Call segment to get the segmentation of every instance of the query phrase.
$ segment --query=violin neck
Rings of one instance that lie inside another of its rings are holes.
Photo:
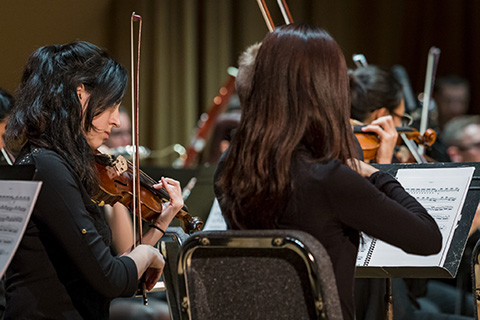
[[[373,133],[375,132],[366,132],[362,131],[362,128],[368,126],[366,125],[352,125],[354,133],[375,134]],[[414,132],[415,130],[409,127],[396,127],[397,132],[399,133],[403,133]]]

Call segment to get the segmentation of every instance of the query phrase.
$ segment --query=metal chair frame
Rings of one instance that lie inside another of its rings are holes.
[[[292,251],[302,259],[305,266],[308,271],[308,275],[311,293],[314,299],[313,303],[316,313],[318,319],[342,319],[336,284],[334,292],[325,292],[322,286],[321,273],[326,273],[330,281],[334,280],[334,276],[329,257],[326,251],[317,240],[310,235],[304,232],[295,230],[291,231],[281,230],[262,230],[261,234],[256,230],[237,230],[235,231],[216,231],[200,232],[193,235],[183,244],[179,254],[178,263],[178,269],[180,296],[182,319],[192,319],[191,307],[193,302],[190,299],[188,284],[188,280],[192,259],[196,252],[199,248],[214,250],[218,248],[245,248],[253,250],[266,250],[287,249]],[[313,240],[320,249],[322,257],[316,257],[310,250],[307,243]],[[319,258],[323,260],[328,259],[328,264],[331,270],[321,270],[318,262]],[[330,299],[327,304],[325,299]],[[329,308],[337,310],[327,310]]]

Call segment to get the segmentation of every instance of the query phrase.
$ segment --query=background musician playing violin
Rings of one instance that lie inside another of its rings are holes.
[[[152,288],[159,278],[165,262],[158,250],[147,244],[142,244],[117,256],[111,249],[111,233],[108,224],[91,197],[99,187],[96,168],[93,163],[94,153],[108,137],[112,128],[120,125],[118,108],[127,86],[127,72],[103,50],[87,42],[75,42],[71,44],[42,47],[35,51],[28,60],[6,130],[6,145],[12,150],[20,150],[15,165],[34,164],[37,170],[36,177],[43,185],[24,236],[7,271],[6,288],[7,304],[6,319],[108,319],[108,311],[111,299],[121,296],[132,296],[137,290],[139,278],[144,274],[147,288]],[[183,205],[179,183],[171,179],[163,178],[157,188],[165,188],[171,199],[154,224],[164,230]],[[148,239],[158,240],[163,233],[157,229],[151,229],[144,242],[151,244]]]
[[[396,127],[401,127],[409,124],[409,118],[405,113],[405,106],[403,96],[402,86],[395,78],[392,73],[376,66],[370,65],[349,71],[351,95],[351,118],[354,120],[353,124],[363,124],[368,125],[362,130],[365,132],[373,132],[378,136],[380,143],[374,162],[382,164],[390,164],[395,157],[395,149],[398,139],[398,135]]]

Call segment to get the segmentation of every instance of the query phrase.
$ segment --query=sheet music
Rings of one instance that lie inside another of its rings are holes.
[[[220,207],[217,199],[215,197],[215,199],[210,212],[203,229],[204,231],[209,230],[227,230],[227,226],[225,220],[222,215]]]
[[[376,239],[373,238],[363,233],[361,233],[361,238],[362,238],[357,256],[357,260],[356,265],[359,266],[368,266],[375,247],[375,245]]]
[[[4,275],[5,271],[13,256],[23,235],[30,217],[42,183],[37,181],[22,181],[0,180],[0,269],[0,277]]]
[[[439,254],[428,256],[421,256],[406,253],[402,250],[377,239],[371,239],[365,235],[367,243],[359,252],[356,266],[440,266],[444,264],[448,250],[450,246],[455,229],[461,217],[461,213],[475,168],[471,167],[456,168],[399,169],[397,173],[397,179],[409,194],[416,198],[418,202],[424,206],[427,211],[436,220],[442,235],[442,249]]]

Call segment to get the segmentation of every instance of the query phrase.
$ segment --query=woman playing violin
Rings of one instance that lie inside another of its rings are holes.
[[[348,72],[343,54],[334,39],[322,29],[303,25],[290,24],[276,29],[265,37],[256,57],[251,87],[243,100],[241,121],[230,147],[219,165],[217,175],[217,196],[228,227],[235,229],[299,229],[310,233],[324,245],[332,261],[344,319],[354,319],[353,283],[357,252],[360,241],[359,230],[413,253],[426,255],[438,252],[441,246],[441,235],[435,222],[415,199],[411,197],[393,177],[363,162],[355,160],[356,148],[349,121],[350,95]]]
[[[350,77],[351,97],[351,118],[354,119],[354,124],[363,124],[368,125],[362,130],[365,132],[371,132],[376,134],[380,143],[376,156],[375,162],[385,164],[391,163],[394,156],[394,150],[398,140],[398,134],[396,128],[408,125],[410,119],[405,113],[405,107],[401,85],[390,72],[375,66],[370,65],[358,68],[349,72]]]
[[[116,256],[111,248],[111,233],[108,225],[90,195],[95,193],[99,187],[94,164],[94,152],[108,137],[112,128],[120,125],[118,108],[127,86],[127,72],[103,50],[87,42],[76,42],[71,44],[50,46],[39,48],[30,56],[25,69],[6,131],[7,146],[12,150],[20,150],[15,165],[32,164],[36,166],[36,179],[44,182],[24,236],[7,271],[6,288],[7,304],[6,319],[108,319],[108,312],[111,299],[122,296],[132,296],[137,290],[139,278],[144,275],[146,287],[150,290],[160,277],[164,264],[162,255],[150,245],[158,241],[166,227],[183,205],[179,183],[171,179],[163,178],[156,188],[165,188],[172,199],[154,223],[159,229],[150,229],[145,243]]]

